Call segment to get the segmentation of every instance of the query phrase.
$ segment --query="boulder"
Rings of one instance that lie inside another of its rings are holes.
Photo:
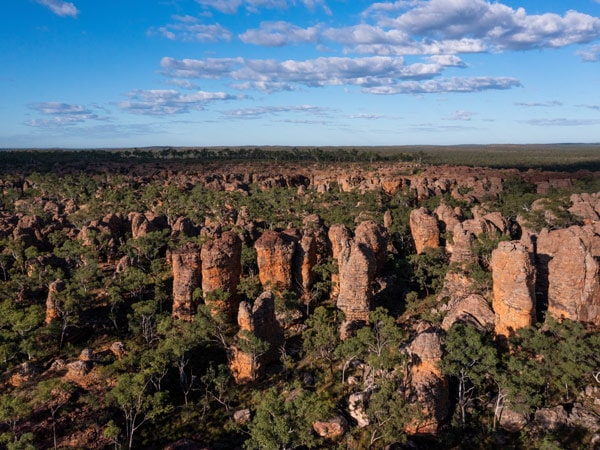
[[[66,285],[63,280],[55,280],[54,282],[50,283],[46,300],[46,307],[45,324],[48,324],[54,320],[60,317],[59,301],[58,297],[59,293],[65,289]]]
[[[317,421],[312,424],[313,429],[317,435],[329,441],[337,442],[341,439],[346,432],[348,428],[348,424],[346,420],[343,416],[337,416],[331,419],[323,421]]]

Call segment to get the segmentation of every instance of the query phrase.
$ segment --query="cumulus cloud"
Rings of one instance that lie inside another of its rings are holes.
[[[55,14],[62,17],[67,16],[75,18],[79,12],[75,5],[73,3],[60,0],[35,0],[40,4],[45,6],[51,10]]]
[[[539,48],[556,48],[577,43],[586,43],[600,37],[600,19],[577,11],[570,10],[563,16],[552,13],[537,15],[529,15],[524,8],[515,9],[498,2],[491,3],[485,0],[429,0],[408,11],[394,19],[382,22],[414,35],[442,39],[459,39],[467,37],[484,40],[499,49],[521,50]]]
[[[232,37],[232,33],[218,23],[206,25],[207,24],[200,24],[196,18],[188,15],[184,16],[179,16],[175,15],[173,18],[175,22],[164,26],[148,30],[148,34],[152,35],[157,34],[162,36],[170,40],[179,40],[187,42],[207,42],[230,41]]]
[[[126,111],[134,114],[149,115],[170,115],[190,112],[192,110],[202,110],[208,102],[223,100],[230,100],[238,97],[222,92],[213,92],[199,91],[188,94],[183,94],[176,90],[135,90],[127,94],[129,100],[124,101],[117,103],[118,107]]]
[[[275,22],[262,22],[259,29],[250,29],[238,36],[244,43],[271,47],[276,47],[296,43],[313,43],[317,41],[318,35],[318,27],[302,28],[288,22],[280,21]]]
[[[256,89],[265,91],[290,90],[295,89],[299,86],[312,87],[350,85],[365,87],[383,87],[391,85],[401,80],[420,80],[433,78],[443,72],[446,63],[458,64],[457,60],[434,62],[406,64],[403,57],[374,56],[361,58],[341,57],[324,57],[300,61],[294,60],[278,61],[273,59],[213,58],[202,60],[163,58],[161,64],[167,75],[182,78],[199,78],[232,79],[234,87],[241,89]]]
[[[46,127],[67,126],[79,124],[89,120],[105,120],[108,118],[100,116],[89,108],[82,105],[57,102],[40,102],[29,105],[30,108],[43,116],[42,118],[33,119],[27,122],[28,125],[36,127]]]

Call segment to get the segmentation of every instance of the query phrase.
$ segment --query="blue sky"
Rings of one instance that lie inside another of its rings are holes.
[[[0,21],[0,147],[127,147],[157,145],[192,146],[237,145],[379,145],[600,142],[600,0],[555,1],[415,0],[380,2],[349,0],[5,0]]]

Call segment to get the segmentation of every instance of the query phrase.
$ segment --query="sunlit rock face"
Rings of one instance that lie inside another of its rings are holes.
[[[196,311],[196,299],[194,299],[194,291],[201,286],[201,269],[200,248],[195,244],[189,243],[181,247],[170,252],[170,260],[173,272],[173,303],[172,314],[174,318],[191,321]]]
[[[493,301],[492,306],[495,313],[495,328],[496,334],[508,337],[518,329],[532,325],[535,319],[535,269],[530,254],[527,249],[522,243],[516,241],[508,242],[499,242],[498,247],[493,251],[490,265],[493,279]]]
[[[220,238],[208,242],[203,245],[200,253],[201,257],[202,289],[204,301],[210,307],[213,314],[222,315],[228,322],[234,322],[238,310],[239,300],[237,289],[241,274],[241,261],[242,241],[236,233],[229,231],[223,233]]]

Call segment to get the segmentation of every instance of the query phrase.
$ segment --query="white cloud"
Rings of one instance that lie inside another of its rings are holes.
[[[485,0],[430,0],[419,5],[394,19],[380,21],[380,25],[397,28],[412,35],[444,40],[470,38],[481,39],[500,50],[505,49],[518,50],[540,48],[557,48],[572,44],[589,42],[600,37],[600,19],[586,14],[571,10],[563,16],[552,13],[537,15],[528,15],[524,8],[513,9],[501,3],[491,3]]]
[[[234,14],[238,12],[239,8],[244,7],[248,12],[257,13],[261,8],[272,9],[284,9],[290,6],[295,6],[298,2],[295,0],[196,0],[196,2],[206,8],[213,9],[225,14]],[[327,13],[331,13],[325,1],[323,0],[301,0],[300,3],[312,10],[319,6]]]
[[[40,4],[45,6],[51,10],[55,14],[63,17],[66,16],[76,18],[79,12],[75,5],[73,3],[60,0],[35,0]]]
[[[524,123],[535,126],[553,127],[558,126],[587,126],[596,125],[600,124],[600,120],[586,119],[578,119],[556,118],[550,118],[546,119],[533,119],[524,121]]]
[[[262,22],[259,29],[250,29],[238,36],[244,43],[265,46],[274,47],[286,45],[294,43],[313,43],[317,41],[318,35],[318,27],[302,28],[288,22],[278,21],[276,22]]]
[[[364,91],[368,93],[386,95],[407,94],[449,93],[448,92],[460,93],[477,92],[487,90],[503,90],[522,86],[518,79],[507,77],[473,77],[471,78],[452,78],[422,81],[421,82],[411,81],[407,81],[394,84],[365,88]]]
[[[145,115],[167,115],[185,113],[195,110],[202,110],[208,102],[233,99],[237,97],[221,92],[213,92],[199,91],[188,94],[183,94],[176,90],[135,90],[126,95],[131,99],[117,103],[118,107],[130,113]]]
[[[596,111],[600,111],[600,105],[583,104],[581,105],[576,105],[579,107],[595,110]],[[600,3],[600,0],[598,0],[599,1]]]
[[[89,120],[106,120],[106,117],[102,117],[88,108],[82,105],[57,102],[42,102],[29,105],[30,108],[43,116],[42,118],[33,119],[27,122],[28,125],[36,127],[43,127],[66,126],[79,124]]]
[[[558,101],[548,101],[544,102],[517,102],[513,103],[517,106],[526,107],[556,107],[561,106],[564,104],[562,102]]]
[[[374,56],[361,58],[339,57],[322,57],[305,61],[289,60],[283,61],[234,58],[195,60],[178,60],[171,58],[163,58],[161,64],[166,73],[171,76],[185,78],[201,78],[230,79],[234,81],[234,87],[241,89],[256,89],[266,91],[291,90],[298,86],[314,87],[327,86],[352,85],[367,87],[391,85],[401,80],[414,79],[429,79],[441,74],[445,66],[436,62],[407,64],[402,57]],[[445,62],[459,63],[454,60]]]
[[[255,118],[266,115],[277,115],[281,113],[307,113],[315,115],[322,115],[329,111],[328,109],[320,107],[308,105],[295,105],[291,106],[265,106],[253,108],[245,108],[223,111],[224,115],[230,118]]]
[[[232,37],[232,33],[218,23],[208,25],[204,24],[199,24],[197,19],[189,15],[181,16],[176,15],[172,18],[176,21],[164,26],[148,30],[148,34],[158,34],[170,40],[179,40],[187,42],[207,42],[230,41]]]
[[[600,44],[596,44],[575,52],[580,56],[584,62],[596,62],[600,60]]]
[[[474,113],[469,111],[461,110],[456,110],[451,116],[445,119],[445,120],[458,121],[470,121]]]

